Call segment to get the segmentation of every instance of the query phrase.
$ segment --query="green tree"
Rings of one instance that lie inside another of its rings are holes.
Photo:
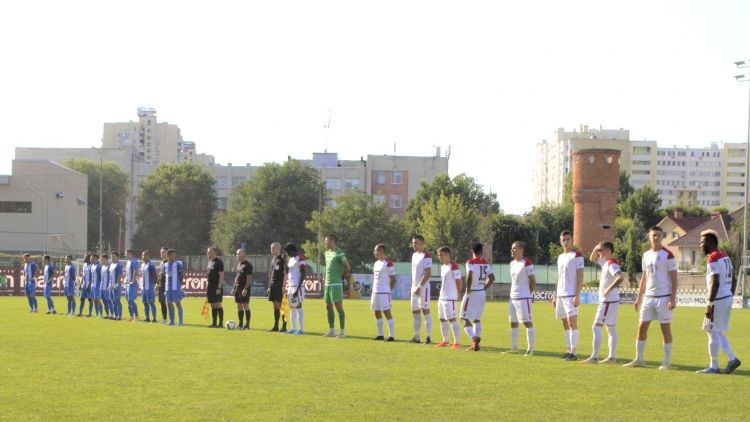
[[[386,213],[384,205],[375,202],[371,196],[357,189],[336,196],[336,207],[326,207],[322,212],[314,211],[306,225],[309,232],[316,234],[320,228],[323,235],[334,234],[338,237],[338,245],[346,254],[354,272],[370,272],[374,261],[373,252],[374,246],[379,243],[384,243],[387,248],[387,254],[394,260],[399,260],[403,258],[399,253],[408,247],[409,235],[404,228],[402,220]],[[318,258],[326,248],[322,238],[317,242],[307,240],[303,246],[310,261]]]
[[[117,164],[113,162],[105,162],[100,166],[98,162],[82,159],[69,159],[63,164],[67,167],[87,175],[88,179],[87,216],[87,246],[88,250],[99,249],[104,249],[108,246],[116,247],[120,234],[120,224],[124,224],[125,211],[128,192],[128,174]],[[100,179],[102,186],[102,244],[99,248],[100,211]]]
[[[478,241],[476,228],[480,222],[480,216],[479,212],[465,204],[459,194],[448,197],[442,194],[438,199],[423,206],[421,215],[418,221],[421,232],[425,239],[426,248],[433,251],[442,246],[447,246],[451,248],[455,260],[460,261],[468,258],[472,243]]]
[[[661,200],[656,192],[649,186],[645,186],[632,193],[621,203],[617,207],[617,214],[632,220],[640,232],[657,223],[660,219],[659,208],[661,204]]]
[[[618,202],[624,201],[630,194],[634,192],[634,190],[630,182],[629,176],[626,171],[620,171],[619,178],[619,189],[620,193]]]
[[[524,219],[529,229],[537,240],[537,256],[529,255],[535,262],[544,263],[551,263],[556,257],[555,253],[550,254],[550,245],[559,245],[559,234],[564,230],[572,230],[573,224],[573,208],[568,206],[560,205],[554,206],[544,205],[546,206],[535,207],[528,213],[524,215]]]
[[[660,219],[665,217],[669,215],[673,215],[676,210],[682,211],[684,217],[701,217],[705,218],[710,216],[710,212],[704,208],[699,206],[689,207],[684,207],[677,205],[671,205],[662,209],[661,209],[659,213]]]
[[[196,164],[182,163],[180,164],[161,164],[155,172],[141,182],[136,219],[138,227],[133,240],[134,246],[139,249],[150,249],[154,250],[163,245],[177,249],[182,254],[201,254],[209,244],[210,237],[211,221],[216,205],[215,178]]]
[[[422,232],[418,222],[422,214],[422,208],[428,204],[433,203],[442,195],[447,197],[456,196],[460,198],[460,202],[467,208],[475,210],[480,214],[486,216],[497,214],[501,210],[495,193],[484,193],[482,186],[473,178],[462,173],[452,179],[446,174],[437,175],[431,182],[423,181],[415,197],[407,206],[406,219],[409,224],[409,228],[415,232]]]
[[[310,220],[313,211],[318,209],[327,202],[327,193],[317,171],[312,167],[304,165],[295,160],[288,160],[282,164],[270,163],[260,167],[253,178],[242,183],[232,192],[226,213],[218,214],[214,220],[211,235],[212,241],[226,252],[239,248],[241,243],[247,243],[249,253],[259,254],[268,253],[270,244],[274,242],[291,242],[301,245],[304,241],[313,239],[318,231],[306,229],[306,222]]]
[[[566,176],[564,183],[563,190],[563,194],[562,205],[568,207],[573,207],[574,205],[572,190],[573,177],[573,173],[571,170]]]
[[[641,259],[641,253],[638,232],[635,225],[631,224],[627,232],[627,251],[626,255],[625,268],[627,272],[630,285],[630,287],[637,287],[638,280],[636,274],[640,271]]]
[[[492,218],[494,237],[493,245],[494,249],[493,262],[507,262],[510,258],[510,249],[514,241],[523,241],[525,244],[524,254],[534,260],[539,255],[538,246],[536,240],[536,230],[530,226],[524,217],[516,215],[506,214],[497,214]]]

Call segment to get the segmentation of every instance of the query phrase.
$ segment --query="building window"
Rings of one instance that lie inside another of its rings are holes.
[[[390,208],[394,209],[398,209],[402,208],[402,204],[401,197],[400,195],[391,195],[390,198]]]
[[[227,177],[226,177],[216,177],[216,188],[219,189],[226,189],[230,187],[228,185],[229,181]]]
[[[745,155],[745,150],[743,149],[729,149],[727,154],[729,158],[730,157],[744,157]]]
[[[632,164],[637,165],[650,165],[651,162],[650,161],[640,160],[636,160],[632,162],[634,163]]]
[[[633,147],[633,155],[650,155],[651,148],[649,147]]]
[[[31,202],[5,201],[0,201],[0,213],[32,213],[32,207]]]
[[[373,195],[374,202],[377,204],[382,205],[385,203],[385,195],[381,194],[375,194],[377,195]]]
[[[227,198],[225,197],[219,197],[221,198],[217,198],[217,209],[222,210],[226,210],[227,208]]]
[[[677,232],[673,231],[672,233],[672,237],[673,241],[674,239],[678,239],[679,238],[679,234]]]
[[[385,183],[385,173],[383,172],[376,172],[376,183],[380,185],[384,185]]]
[[[341,180],[339,179],[326,179],[326,189],[331,190],[340,190],[341,188]]]
[[[392,174],[392,184],[397,185],[399,185],[403,183],[403,173],[400,171],[394,171]]]
[[[345,179],[344,184],[345,190],[350,190],[354,188],[358,188],[360,185],[360,180],[358,179]]]

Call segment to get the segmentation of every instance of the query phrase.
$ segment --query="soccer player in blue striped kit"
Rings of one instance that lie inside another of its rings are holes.
[[[43,290],[44,296],[47,302],[48,310],[45,314],[55,314],[57,313],[55,309],[54,304],[52,297],[52,285],[54,281],[55,269],[53,264],[49,255],[45,255],[43,258],[43,284],[44,288]]]
[[[157,323],[158,321],[155,303],[155,286],[158,280],[157,270],[154,263],[150,259],[150,253],[147,249],[142,252],[142,262],[140,269],[142,295],[142,301],[144,308],[145,318],[145,322],[150,322]],[[150,319],[149,311],[151,311],[152,321]]]
[[[64,282],[63,280],[64,293],[67,299],[68,304],[66,316],[74,316],[76,305],[75,300],[76,278],[76,267],[72,262],[73,258],[71,255],[67,255],[65,259],[66,265],[64,271]]]
[[[110,257],[111,257],[110,272],[110,284],[112,288],[111,298],[112,302],[112,319],[117,320],[122,320],[122,304],[121,300],[122,292],[122,264],[119,260],[119,252],[111,252]]]
[[[103,313],[103,308],[101,292],[102,277],[102,264],[99,260],[99,256],[97,254],[93,254],[91,258],[92,262],[89,268],[90,274],[90,290],[89,288],[90,297],[94,302],[95,318],[100,318]]]
[[[183,296],[182,285],[183,271],[181,262],[175,261],[175,249],[169,249],[167,253],[168,260],[165,265],[166,283],[166,295],[169,317],[170,321],[169,325],[175,326],[175,306],[177,309],[179,321],[177,326],[183,326],[183,310],[181,302]]]
[[[91,262],[92,256],[88,253],[84,258],[84,264],[82,268],[82,273],[80,289],[80,308],[77,316],[80,317],[83,315],[83,310],[87,298],[89,303],[88,317],[92,317],[93,300],[91,296]]]
[[[129,321],[138,321],[139,319],[138,311],[136,302],[138,290],[138,283],[137,274],[139,267],[138,261],[135,257],[132,249],[128,249],[126,252],[125,277],[125,286],[126,298],[128,305],[129,317]]]
[[[24,278],[25,282],[24,286],[30,309],[30,313],[36,313],[38,304],[36,297],[36,281],[35,277],[38,266],[35,262],[30,260],[30,256],[28,253],[23,255],[24,263]]]
[[[100,288],[100,298],[103,303],[104,312],[106,316],[103,317],[106,319],[112,319],[114,314],[113,310],[112,295],[112,283],[110,277],[110,268],[108,255],[104,254],[101,257],[101,266],[100,275],[101,279]]]

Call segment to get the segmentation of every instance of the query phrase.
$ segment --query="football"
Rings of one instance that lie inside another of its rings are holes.
[[[234,330],[237,328],[237,324],[236,322],[232,320],[228,320],[225,325],[228,330]]]

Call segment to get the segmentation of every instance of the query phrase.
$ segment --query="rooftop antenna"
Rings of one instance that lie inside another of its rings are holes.
[[[396,146],[396,142],[394,142],[393,147],[393,151],[394,155],[396,154],[396,150],[397,150]]]
[[[325,136],[325,147],[324,152],[328,153],[327,152],[328,141],[331,124],[332,114],[332,109],[329,108],[329,114],[327,122],[324,126],[324,129],[326,129]]]
[[[445,155],[447,159],[449,159],[451,154],[451,146],[450,143],[447,147]]]

